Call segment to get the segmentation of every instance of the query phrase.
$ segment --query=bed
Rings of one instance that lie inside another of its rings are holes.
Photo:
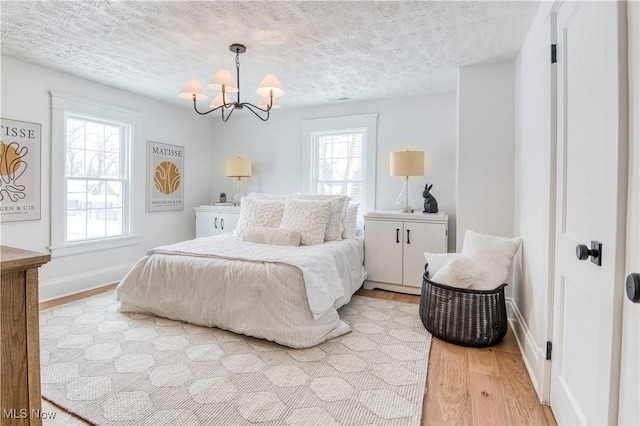
[[[153,249],[137,262],[115,290],[120,312],[151,314],[202,326],[215,327],[271,341],[294,348],[307,348],[351,331],[349,326],[339,318],[337,309],[350,301],[352,295],[362,284],[366,276],[363,264],[364,253],[362,235],[317,244],[296,246],[277,246],[246,241],[237,235],[224,234],[216,236],[196,239]],[[238,226],[243,227],[243,211]]]

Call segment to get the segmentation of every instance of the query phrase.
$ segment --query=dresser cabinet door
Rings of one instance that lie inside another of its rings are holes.
[[[219,217],[219,221],[218,225],[220,233],[232,232],[234,231],[239,219],[239,213],[231,212],[220,212]]]
[[[216,235],[220,232],[220,220],[218,216],[218,212],[208,211],[197,211],[196,214],[196,238],[207,237],[211,236]]]
[[[367,220],[365,223],[365,266],[367,273],[367,280],[396,284],[402,284],[403,230],[403,223],[399,221],[385,221]]]
[[[404,246],[403,277],[403,285],[415,287],[421,287],[425,263],[424,252],[437,253],[447,253],[447,232],[446,225],[442,224],[409,222],[404,222],[403,242]]]

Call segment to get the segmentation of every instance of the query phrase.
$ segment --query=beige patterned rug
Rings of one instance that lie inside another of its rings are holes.
[[[292,349],[270,342],[211,328],[200,327],[147,315],[118,313],[113,293],[109,293],[41,312],[42,393],[45,398],[92,423],[102,425],[195,425],[288,424],[301,425],[420,424],[431,336],[424,328],[418,316],[418,305],[355,296],[350,304],[340,309],[340,317],[352,327],[352,332],[309,349]]]

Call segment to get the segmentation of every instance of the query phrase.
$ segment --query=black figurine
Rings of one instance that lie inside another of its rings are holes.
[[[433,195],[429,192],[434,185],[425,184],[425,189],[422,194],[425,200],[424,203],[424,209],[423,213],[438,213],[438,205],[437,201]]]

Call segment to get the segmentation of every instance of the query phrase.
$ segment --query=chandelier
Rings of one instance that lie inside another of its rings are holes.
[[[258,105],[247,102],[241,102],[240,93],[240,70],[239,55],[247,50],[243,44],[234,43],[228,48],[237,55],[235,59],[237,85],[228,69],[221,69],[217,71],[208,83],[208,87],[221,92],[213,100],[208,111],[202,112],[198,110],[196,101],[208,99],[199,81],[194,78],[189,80],[178,95],[185,99],[192,99],[195,111],[202,116],[220,109],[223,122],[226,122],[234,111],[246,108],[263,121],[267,121],[271,110],[281,107],[275,103],[275,99],[285,94],[277,77],[273,73],[265,76],[256,92],[262,97]],[[229,99],[228,93],[237,93],[237,98],[235,102]]]

